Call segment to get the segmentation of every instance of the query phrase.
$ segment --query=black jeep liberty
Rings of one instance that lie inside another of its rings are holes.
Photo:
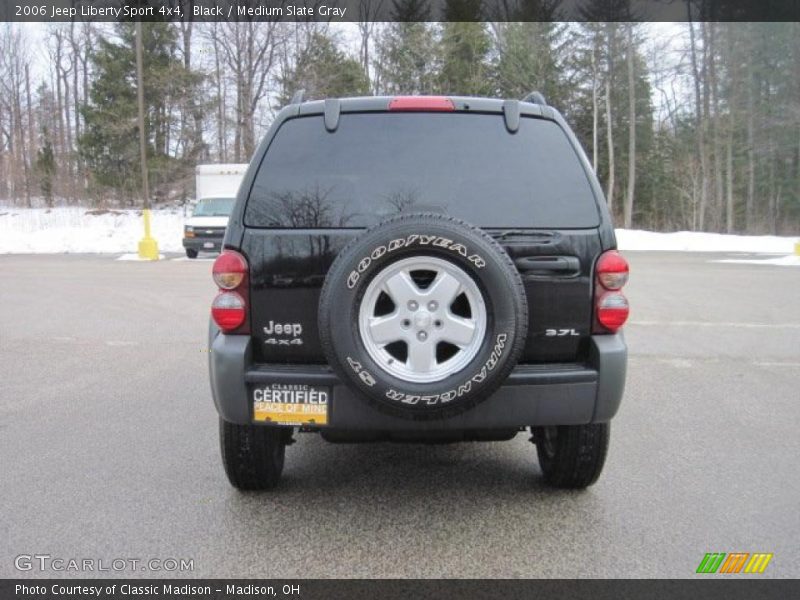
[[[609,440],[609,422],[619,408],[625,381],[627,350],[620,330],[628,315],[628,303],[621,290],[628,278],[628,264],[616,250],[614,231],[598,182],[576,138],[560,115],[536,93],[527,101],[458,97],[369,97],[293,103],[282,110],[257,150],[242,183],[212,275],[220,290],[213,302],[209,336],[211,389],[220,418],[222,458],[230,482],[239,489],[267,489],[278,483],[294,430],[316,432],[330,442],[398,441],[437,442],[508,440],[530,427],[544,478],[554,486],[581,488],[594,484],[603,467]]]

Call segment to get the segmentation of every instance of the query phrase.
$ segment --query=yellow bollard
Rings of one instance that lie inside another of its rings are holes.
[[[794,251],[795,255],[800,256],[800,241],[796,241],[794,247]]]
[[[140,259],[147,260],[159,260],[159,254],[157,241],[151,237],[150,224],[151,211],[148,208],[143,211],[145,235],[138,245],[138,255]]]

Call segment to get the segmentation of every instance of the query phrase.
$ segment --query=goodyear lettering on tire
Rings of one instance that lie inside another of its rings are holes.
[[[477,268],[483,268],[486,264],[485,259],[476,253],[470,253],[466,246],[444,237],[435,235],[411,234],[404,238],[393,239],[388,244],[378,246],[360,260],[355,268],[350,273],[347,279],[347,285],[349,289],[353,289],[359,280],[361,275],[370,267],[372,263],[385,255],[396,251],[402,248],[409,248],[413,246],[425,247],[430,246],[449,250],[467,259]]]

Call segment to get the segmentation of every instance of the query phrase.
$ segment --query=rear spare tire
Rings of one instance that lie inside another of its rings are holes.
[[[440,418],[463,412],[488,396],[502,384],[517,362],[527,334],[527,302],[519,273],[503,248],[485,232],[455,218],[439,214],[411,214],[385,221],[352,241],[337,257],[328,273],[321,292],[319,307],[319,326],[322,346],[328,360],[339,376],[379,409],[400,416],[417,419]]]

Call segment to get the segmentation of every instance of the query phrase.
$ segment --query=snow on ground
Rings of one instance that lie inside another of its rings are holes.
[[[135,253],[143,233],[143,221],[139,210],[94,211],[77,207],[39,208],[31,209],[0,207],[0,253],[109,253],[120,254]],[[742,236],[691,232],[659,233],[646,231],[617,229],[617,240],[621,250],[642,250],[755,253],[788,255],[794,253],[794,243],[800,238],[768,236]],[[158,243],[160,252],[184,253],[181,243],[185,218],[181,209],[159,209],[152,212],[152,233]]]
[[[712,262],[744,264],[766,265],[789,266],[800,266],[800,256],[796,255],[789,255],[775,258],[763,259],[725,259],[712,261]]]
[[[687,251],[698,252],[728,252],[782,254],[792,254],[794,250],[794,242],[800,241],[800,237],[752,236],[732,235],[686,231],[671,233],[661,233],[646,231],[617,229],[616,234],[619,250]]]
[[[144,262],[148,262],[152,259],[146,258],[141,258],[137,252],[135,253],[129,253],[123,254],[116,258],[116,260],[121,261]],[[163,260],[166,256],[162,254],[158,254],[158,260]]]
[[[136,252],[144,231],[143,219],[139,210],[109,211],[100,214],[92,214],[102,212],[76,207],[61,207],[50,209],[25,209],[0,207],[0,253],[121,253]],[[185,218],[181,210],[153,210],[151,222],[152,235],[157,240],[160,252],[184,252],[181,243]]]

